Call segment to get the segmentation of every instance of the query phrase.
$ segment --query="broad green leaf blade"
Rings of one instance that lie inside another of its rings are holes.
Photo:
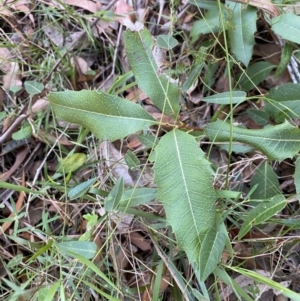
[[[255,171],[250,183],[250,187],[252,188],[257,185],[256,189],[255,190],[251,196],[251,198],[256,199],[268,199],[276,195],[281,193],[279,186],[279,184],[278,177],[272,168],[268,163],[266,160],[265,162],[258,167]]]
[[[123,177],[120,177],[114,186],[111,190],[109,194],[105,199],[104,204],[106,211],[110,212],[115,209],[116,209],[119,204],[122,197],[123,192],[124,188],[124,184]]]
[[[271,19],[272,29],[275,33],[279,35],[283,38],[285,39],[299,44],[300,42],[300,16],[298,16],[292,13],[285,13],[277,17]]]
[[[300,148],[300,131],[297,127],[293,126],[286,121],[284,123],[279,125],[267,127],[267,128],[259,130],[251,130],[233,126],[232,141],[244,143],[251,145],[262,152],[271,160],[276,160],[281,161],[287,158],[291,158],[299,152]],[[216,122],[208,124],[204,129],[204,131],[211,141],[218,142],[229,142],[231,133],[230,128],[230,124],[221,120],[217,120]]]
[[[154,58],[152,52],[154,45],[154,41],[150,33],[147,29],[141,29],[143,30],[133,32],[129,30],[126,31],[124,35],[125,39],[125,49],[129,63],[134,74],[138,85],[153,102],[155,106],[159,108],[163,112],[168,115],[171,115],[177,117],[180,107],[180,103],[179,99],[180,93],[177,83],[171,83],[169,79],[164,74],[160,74],[160,71]]]
[[[263,81],[271,72],[272,70],[275,66],[272,64],[266,61],[262,61],[255,63],[248,67],[246,71],[247,76],[243,74],[239,83],[242,89],[248,91],[252,89],[257,85]]]
[[[90,189],[91,186],[96,182],[97,178],[93,178],[91,179],[83,182],[73,188],[69,191],[68,196],[71,199],[69,200],[74,200],[79,198]]]
[[[86,258],[86,259],[90,259],[94,257],[96,253],[97,249],[97,245],[93,242],[83,241],[67,241],[69,242],[65,242],[57,243],[57,246],[60,251],[65,252],[69,254],[74,254],[74,253],[82,256]]]
[[[170,50],[171,49],[175,47],[178,43],[178,42],[175,38],[168,34],[169,35],[161,35],[157,36],[157,43],[158,47]]]
[[[296,190],[297,195],[297,199],[300,200],[300,157],[298,157],[295,163],[295,171],[293,176],[294,178],[294,182]]]
[[[226,105],[231,103],[234,104],[240,103],[246,100],[246,92],[242,91],[233,91],[231,92],[225,92],[210,96],[204,98],[203,101],[205,102],[218,104],[222,104]]]
[[[124,99],[101,92],[85,90],[77,91],[53,92],[49,93],[48,98],[53,109],[58,118],[74,123],[82,125],[90,130],[99,138],[112,140],[121,139],[128,135],[136,132],[157,123],[155,119],[153,118],[140,106]]]
[[[221,256],[225,246],[226,236],[222,233],[217,230],[216,227],[212,227],[206,234],[203,241],[201,245],[199,257],[200,264],[199,267],[200,273],[200,277],[201,281],[205,281],[210,274],[214,271],[220,261]]]
[[[300,118],[300,84],[286,83],[288,84],[281,85],[277,87],[270,89],[269,93],[266,98],[266,104],[264,109],[270,116],[274,118],[276,122],[282,122],[288,118]],[[280,117],[280,113],[283,113]]]
[[[247,67],[249,63],[252,56],[254,43],[255,43],[254,36],[256,29],[257,10],[255,8],[248,5],[246,7],[242,4],[229,1],[228,0],[227,4],[233,13],[232,18],[234,25],[228,27],[229,38],[232,51],[236,59],[240,61]]]
[[[287,202],[284,197],[283,195],[279,194],[265,201],[257,206],[248,213],[240,230],[238,235],[238,239],[241,239],[253,226],[258,225],[267,220],[283,209],[286,206]]]
[[[264,126],[268,124],[269,120],[270,117],[268,113],[262,110],[256,109],[249,109],[248,108],[247,113],[252,120],[259,125]]]
[[[143,187],[144,188],[139,188],[129,189],[123,192],[122,199],[121,197],[120,203],[120,207],[132,207],[147,203],[151,201],[157,197],[157,189],[153,188],[149,188]]]
[[[217,10],[218,10],[218,3],[214,2],[216,1],[206,0],[191,0],[188,2],[192,5],[194,5],[200,8],[208,10],[212,9]]]
[[[191,32],[192,42],[194,42],[198,39],[200,35],[204,34],[215,33],[219,31],[220,25],[220,16],[219,9],[217,8],[212,8],[206,12],[203,18],[203,19],[194,22]],[[222,8],[224,20],[225,18],[226,20],[225,16],[229,15],[228,14],[226,10]]]
[[[155,149],[156,157],[154,168],[155,177],[155,181],[158,187],[158,198],[163,204],[166,212],[167,220],[176,236],[179,247],[183,249],[187,254],[190,262],[195,263],[199,266],[199,258],[201,242],[206,232],[214,223],[216,196],[213,185],[213,179],[210,168],[210,163],[205,159],[204,154],[200,149],[194,138],[188,134],[178,130],[174,130],[163,136]]]

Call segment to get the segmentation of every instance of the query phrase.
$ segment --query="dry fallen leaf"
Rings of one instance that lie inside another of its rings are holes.
[[[16,157],[15,162],[8,171],[0,175],[0,181],[7,181],[11,176],[21,165],[26,158],[29,152],[29,148],[25,146],[17,153]]]
[[[3,79],[3,89],[8,90],[13,87],[22,87],[21,74],[18,63],[14,62],[14,57],[7,48],[0,48],[0,70],[2,70],[4,74]]]
[[[143,251],[150,251],[152,249],[150,244],[148,240],[143,237],[142,235],[137,232],[132,232],[128,233],[130,241],[137,247]]]
[[[44,32],[52,43],[55,45],[59,47],[62,47],[64,42],[64,39],[61,27],[59,27],[52,25],[46,25],[48,26],[44,26],[43,29]]]
[[[123,0],[119,0],[116,4],[114,13],[117,15],[119,15],[116,19],[120,24],[124,25],[124,21],[127,19],[128,19],[133,22],[135,21],[135,15],[133,14],[134,10],[134,9]]]
[[[31,109],[32,113],[37,113],[39,111],[45,111],[49,106],[49,101],[45,98],[41,98],[37,100],[36,100],[33,105]]]
[[[81,57],[77,56],[73,56],[71,59],[71,63],[76,71],[77,77],[77,83],[84,82],[91,80],[93,78],[93,74],[92,70],[89,66],[89,65],[87,61]]]
[[[9,0],[5,1],[0,1],[0,15],[11,16],[15,15],[13,11],[16,11],[24,13],[25,15],[29,17],[29,18],[33,25],[34,23],[34,19],[30,9],[30,1],[28,0],[16,0],[18,1],[13,0]]]
[[[134,182],[130,174],[129,173],[129,169],[125,162],[124,157],[113,145],[112,143],[105,141],[100,144],[101,154],[102,152],[102,157],[105,161],[106,166],[110,169],[115,178],[118,179],[123,176],[124,184],[126,186],[130,186],[130,187],[134,186]]]
[[[142,144],[138,139],[136,135],[132,135],[130,136],[129,136],[127,140],[127,145],[126,145],[129,149],[133,150],[131,149],[135,149],[141,146]]]
[[[269,0],[248,0],[250,1],[242,0],[231,0],[234,2],[241,3],[247,5],[251,5],[260,9],[274,17],[277,16],[279,16],[281,13],[278,7]]]
[[[16,213],[19,213],[21,209],[23,202],[25,198],[25,194],[22,190],[19,194],[19,196],[16,205],[15,204]],[[0,228],[0,233],[3,234],[10,226],[13,222],[14,221],[6,221],[8,222],[4,222]],[[25,175],[23,171],[22,178],[22,186],[25,187]],[[12,213],[9,215],[9,219],[10,218],[14,217],[15,213],[14,212],[10,212]]]
[[[48,3],[49,5],[53,5],[59,8],[63,9],[65,4],[72,6],[80,7],[81,8],[91,12],[94,13],[101,10],[101,5],[100,1],[82,0],[65,0],[57,1],[53,0]]]
[[[82,58],[78,56],[73,56],[71,59],[71,63],[74,67],[76,64],[76,66],[81,73],[83,74],[87,74],[91,69],[86,61]]]
[[[132,89],[126,92],[129,92],[127,96],[126,95],[126,99],[130,100],[131,101],[136,103],[140,101],[142,101],[148,98],[148,96],[139,88],[135,88],[137,89]]]

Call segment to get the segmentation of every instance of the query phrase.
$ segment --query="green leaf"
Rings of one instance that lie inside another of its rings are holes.
[[[248,109],[247,112],[248,116],[257,124],[263,126],[267,125],[270,117],[268,113],[262,110],[256,109]]]
[[[243,74],[239,83],[242,89],[248,91],[252,89],[257,85],[263,81],[270,73],[275,66],[272,64],[268,62],[264,61],[260,61],[251,65],[247,70],[246,72],[247,76]]]
[[[22,87],[20,86],[13,86],[9,88],[9,92],[10,91],[15,94],[21,90],[22,90]]]
[[[92,185],[96,182],[97,178],[93,178],[89,180],[81,183],[73,188],[69,191],[68,196],[70,199],[71,200],[77,199],[79,198],[89,190]]]
[[[143,187],[144,188],[139,188],[129,189],[123,192],[122,199],[121,197],[120,203],[120,207],[134,207],[143,204],[145,204],[151,201],[157,197],[157,189],[153,188],[149,188]]]
[[[297,195],[297,199],[300,200],[300,157],[298,157],[295,163],[295,171],[293,176],[294,178],[294,182],[296,190]]]
[[[182,90],[185,94],[188,90],[194,83],[199,76],[201,72],[204,67],[205,64],[203,63],[199,63],[192,69],[186,80],[182,86]]]
[[[82,153],[73,153],[73,154],[69,156],[62,159],[59,163],[57,170],[60,172],[68,173],[74,171],[80,167],[85,163],[86,159],[86,154]]]
[[[264,110],[272,117],[275,118],[275,122],[282,122],[288,118],[300,118],[300,84],[287,83],[271,89],[270,90],[266,100],[267,100]]]
[[[285,123],[279,125],[267,127],[267,128],[259,130],[253,130],[232,126],[232,141],[244,143],[251,145],[262,152],[271,160],[276,160],[281,161],[287,158],[291,158],[299,152],[300,148],[300,131],[297,127],[293,126],[286,121]],[[204,129],[204,131],[211,141],[218,142],[229,142],[230,140],[231,131],[230,124],[221,120],[217,120],[216,122],[208,124]]]
[[[175,47],[178,43],[178,42],[175,38],[168,34],[169,35],[161,35],[157,36],[157,46],[161,48],[169,50]]]
[[[66,253],[70,255],[73,253],[80,255],[87,259],[90,259],[94,257],[96,253],[97,249],[97,245],[93,242],[83,241],[70,241],[66,242],[56,243],[59,250]]]
[[[277,175],[267,161],[266,161],[258,167],[255,171],[250,183],[250,187],[252,188],[257,185],[257,186],[251,197],[251,198],[256,199],[268,199],[276,195],[281,193],[279,186],[278,176]]]
[[[220,14],[219,9],[213,8],[207,11],[202,19],[198,21],[195,21],[191,30],[192,43],[193,42],[195,42],[200,36],[200,35],[219,32],[220,27]],[[224,20],[228,16],[228,12],[224,9],[222,9]]]
[[[53,109],[58,118],[60,118],[69,122],[80,124],[90,130],[99,138],[113,140],[124,138],[126,136],[135,132],[146,128],[153,124],[157,124],[156,120],[149,115],[141,106],[121,98],[101,92],[85,90],[77,91],[53,92],[49,93],[48,98]]]
[[[289,298],[294,301],[300,301],[300,294],[296,292],[294,292],[282,285],[269,278],[263,276],[253,271],[248,270],[235,266],[230,265],[232,266],[226,266],[227,268],[232,270],[240,274],[244,275],[253,279],[261,283],[265,284],[271,288],[279,291],[285,296]]]
[[[157,145],[158,141],[155,136],[148,134],[144,135],[138,135],[137,137],[140,142],[147,148],[151,149],[155,146]]]
[[[285,13],[277,17],[270,19],[271,21],[272,27],[271,27],[274,32],[279,35],[283,38],[290,41],[300,44],[300,16],[298,16],[292,13]]]
[[[109,194],[105,199],[104,204],[106,211],[110,212],[116,208],[119,204],[122,197],[123,192],[124,188],[124,184],[123,177],[120,177],[112,189]]]
[[[216,80],[216,75],[215,77],[216,72],[219,68],[219,63],[213,61],[209,61],[205,69],[204,78],[203,76],[202,81],[204,85],[202,89],[202,95],[211,90],[211,88],[214,84]],[[224,78],[226,77],[225,75]]]
[[[158,198],[163,204],[166,212],[167,220],[176,236],[179,247],[186,252],[190,262],[195,263],[199,266],[199,258],[201,242],[206,232],[214,223],[216,196],[213,185],[213,178],[211,174],[210,164],[205,158],[204,154],[200,149],[194,138],[188,134],[178,130],[173,130],[162,137],[161,140],[155,149],[156,155],[155,166],[154,164],[155,181],[158,187]]]
[[[233,91],[231,92],[225,92],[210,96],[204,98],[203,101],[205,102],[218,104],[222,104],[226,105],[231,103],[234,104],[240,103],[246,100],[246,92],[242,91]]]
[[[244,288],[241,287],[239,283],[238,283],[230,276],[228,274],[222,267],[222,269],[217,267],[214,271],[214,275],[218,277],[220,279],[230,287],[231,287],[237,297],[238,301],[239,300],[253,301],[253,298],[249,297],[249,295],[245,292]]]
[[[42,92],[44,88],[44,86],[43,84],[36,81],[26,81],[24,84],[26,91],[28,94],[33,96],[34,95],[38,94]]]
[[[227,0],[227,4],[233,13],[232,17],[233,25],[228,27],[229,38],[232,51],[236,59],[240,61],[247,67],[249,63],[252,56],[254,43],[255,43],[254,36],[256,29],[257,10],[255,8],[248,5],[246,6],[242,4],[234,2],[228,1]]]
[[[253,226],[258,225],[274,216],[276,213],[280,211],[286,206],[287,202],[284,197],[283,195],[279,194],[261,203],[251,210],[246,217],[240,230],[238,235],[238,239],[241,239]]]
[[[140,164],[140,162],[136,155],[130,150],[128,150],[124,158],[127,165],[128,165],[129,169],[133,170],[137,168]]]
[[[49,240],[47,244],[43,246],[34,253],[33,256],[32,256],[28,259],[26,263],[28,264],[33,262],[34,260],[48,251],[51,247],[53,243],[53,240]]]
[[[41,298],[43,299],[39,298],[39,300],[47,301],[51,301],[54,300],[54,297],[57,292],[58,289],[61,284],[61,282],[56,282],[48,288],[47,286],[43,292],[44,296]]]
[[[87,279],[89,278],[84,277],[82,280],[83,283],[88,287],[94,291],[98,293],[105,298],[103,298],[102,299],[104,300],[113,301],[120,301],[120,299],[118,298],[116,298],[105,292],[100,289],[99,286],[95,285],[94,284],[90,282],[85,280],[85,278]],[[113,286],[111,290],[112,291],[117,291],[117,290],[116,286]],[[104,284],[103,288],[105,289],[106,287]],[[122,294],[121,292],[118,294]],[[108,291],[109,293],[109,290],[105,290]],[[95,282],[94,280],[93,282]],[[102,287],[101,285],[100,287]]]
[[[207,232],[201,245],[199,257],[200,263],[200,277],[201,281],[205,281],[210,274],[214,271],[220,261],[221,256],[225,246],[226,236],[222,233],[218,231],[216,227],[211,227],[208,232]]]
[[[278,66],[274,75],[275,78],[278,78],[286,69],[290,61],[292,55],[293,49],[293,45],[290,43],[285,43],[285,44],[282,51],[281,56],[280,62]]]
[[[177,83],[171,83],[165,74],[160,74],[160,71],[154,58],[152,52],[154,45],[154,41],[150,33],[147,29],[141,29],[143,30],[133,32],[129,30],[126,31],[124,35],[125,39],[125,49],[129,63],[134,74],[138,85],[153,102],[155,106],[159,108],[163,112],[168,115],[172,115],[177,117],[180,109],[180,103],[179,99],[180,93]]]
[[[122,75],[119,75],[119,76],[113,83],[110,87],[108,91],[108,94],[112,94],[116,95],[119,94],[114,92],[119,88],[123,89],[121,88],[127,85],[125,84],[133,78],[133,76],[134,76],[132,71],[131,70],[126,73]]]
[[[216,1],[208,0],[203,0],[199,1],[193,0],[189,0],[190,4],[197,6],[197,7],[209,10],[212,9],[218,10],[218,3]]]
[[[15,140],[19,140],[24,139],[31,137],[32,133],[32,128],[29,124],[29,126],[22,127],[21,129],[17,131],[12,134],[12,138]]]
[[[98,276],[104,280],[105,282],[104,286],[106,287],[108,286],[114,289],[113,291],[117,292],[117,293],[122,295],[122,291],[121,293],[119,290],[109,278],[95,265],[95,263],[87,259],[86,257],[75,252],[70,252],[70,254],[80,262],[82,263],[92,271]],[[86,244],[88,242],[82,242],[82,243]]]

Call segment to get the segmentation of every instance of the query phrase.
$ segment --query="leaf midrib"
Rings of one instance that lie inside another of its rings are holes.
[[[157,70],[156,70],[154,65],[152,63],[151,59],[147,56],[148,61],[149,61],[152,68],[154,74],[156,74],[156,77],[163,92],[165,97],[164,105],[163,108],[162,113],[165,113],[166,105],[166,100],[169,106],[169,107],[174,115],[175,117],[176,115],[176,113],[175,113],[171,103],[168,96],[167,91],[166,92],[159,77],[157,74]],[[147,49],[145,45],[144,44],[143,39],[140,33],[140,31],[138,31],[138,34],[144,49],[145,53],[147,53]],[[167,81],[168,85],[167,88],[169,87],[170,83],[171,82]]]
[[[198,236],[200,235],[199,231],[198,230],[197,224],[194,213],[193,208],[191,208],[191,199],[189,193],[189,191],[187,187],[186,178],[184,172],[182,163],[180,155],[180,151],[179,151],[177,138],[175,132],[176,134],[175,130],[173,133],[176,147],[176,151],[180,167],[180,170],[181,172],[184,185],[187,198],[188,198],[188,202],[190,210],[190,212],[192,216],[194,227],[196,231]]]
[[[98,112],[85,110],[77,108],[72,108],[68,106],[63,105],[61,104],[53,103],[52,105],[60,107],[66,109],[71,110],[78,111],[89,114],[94,114],[102,116],[109,118],[113,118],[114,117],[120,119],[128,119],[144,121],[153,122],[156,124],[159,124],[159,122],[154,119],[145,119],[133,117],[124,116],[120,115],[108,115],[101,113]],[[149,114],[149,118],[153,118],[150,116]]]

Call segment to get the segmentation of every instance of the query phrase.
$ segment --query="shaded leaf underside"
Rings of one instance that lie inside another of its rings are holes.
[[[83,90],[81,91],[70,91],[50,93],[48,97],[52,107],[58,118],[84,126],[90,130],[99,138],[111,140],[121,139],[128,135],[151,126],[149,125],[157,124],[156,120],[149,115],[141,106],[121,98],[98,91]]]
[[[133,32],[129,30],[126,31],[124,35],[125,39],[126,52],[128,60],[136,79],[138,85],[153,102],[156,107],[166,114],[172,116],[177,117],[180,109],[180,104],[179,100],[180,92],[177,83],[171,83],[164,74],[160,74],[161,71],[159,69],[152,54],[152,50],[154,46],[154,42],[150,32],[146,29],[141,29],[143,30]]]
[[[199,255],[201,243],[207,230],[211,227],[214,221],[215,210],[214,205],[216,198],[213,186],[213,180],[209,166],[209,162],[205,159],[204,154],[200,149],[194,138],[188,134],[178,130],[174,130],[163,136],[155,150],[156,154],[156,158],[154,167],[155,177],[155,181],[158,187],[158,198],[163,204],[166,211],[167,219],[168,223],[172,226],[173,231],[176,235],[179,247],[183,249],[187,254],[190,261],[199,264]]]
[[[232,131],[232,141],[249,144],[261,151],[271,160],[276,160],[281,161],[287,158],[292,158],[300,149],[300,130],[296,127],[293,126],[286,121],[282,124],[258,130],[252,130],[233,126]],[[203,129],[211,141],[218,142],[226,142],[230,141],[231,130],[230,123],[219,120],[209,124]]]

